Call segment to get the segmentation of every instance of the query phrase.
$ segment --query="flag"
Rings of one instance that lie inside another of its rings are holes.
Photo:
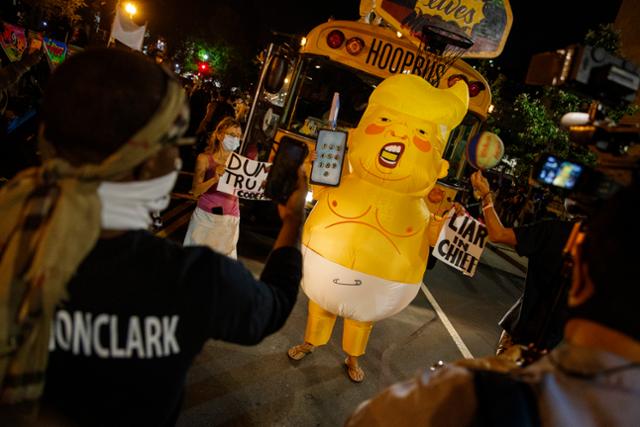
[[[135,50],[141,50],[146,30],[146,25],[140,26],[136,25],[135,22],[123,13],[120,8],[117,8],[115,18],[113,22],[110,39],[115,40]]]

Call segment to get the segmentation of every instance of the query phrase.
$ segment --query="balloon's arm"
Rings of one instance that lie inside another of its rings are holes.
[[[429,222],[428,222],[426,230],[429,243],[431,247],[435,246],[441,231],[446,221],[446,215],[443,216],[431,214]]]

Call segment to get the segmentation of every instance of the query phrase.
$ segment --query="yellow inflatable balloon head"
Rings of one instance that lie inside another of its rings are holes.
[[[424,196],[431,190],[438,178],[446,176],[449,163],[441,158],[451,129],[461,122],[467,111],[469,99],[466,83],[461,80],[450,89],[439,89],[432,86],[425,80],[417,76],[401,74],[387,78],[374,90],[370,97],[368,106],[358,125],[351,133],[349,149],[349,161],[354,173],[364,180],[397,192]]]

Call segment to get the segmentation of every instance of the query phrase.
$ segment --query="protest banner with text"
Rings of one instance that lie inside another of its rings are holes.
[[[438,240],[433,249],[433,254],[436,258],[449,265],[461,271],[468,276],[473,276],[479,263],[479,260],[487,241],[488,233],[487,228],[481,223],[467,214],[459,215],[455,215],[453,208],[444,219],[445,223],[440,233]]]
[[[271,163],[256,161],[240,155],[232,153],[228,160],[225,172],[221,177],[218,183],[217,190],[224,193],[234,195],[240,198],[254,200],[268,200],[264,194],[264,187]]]

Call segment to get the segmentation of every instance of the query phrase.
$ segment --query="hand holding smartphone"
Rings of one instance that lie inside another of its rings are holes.
[[[305,143],[293,139],[288,137],[283,137],[276,154],[266,181],[265,191],[265,195],[275,201],[282,204],[286,204],[290,196],[296,188],[298,180],[298,170],[301,165],[308,154],[308,149]]]

